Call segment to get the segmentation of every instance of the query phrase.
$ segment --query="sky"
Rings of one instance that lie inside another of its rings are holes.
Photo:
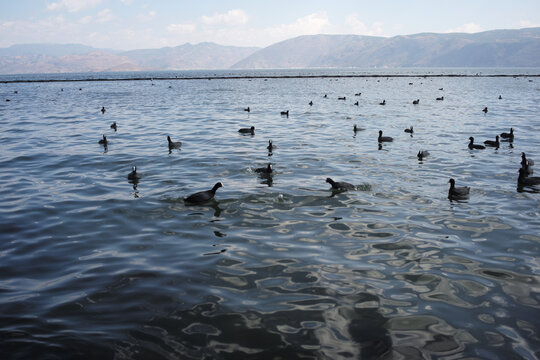
[[[268,1],[248,0],[201,0],[195,1],[183,0],[0,0],[0,47],[8,47],[14,44],[43,43],[54,43],[58,44],[75,43],[101,48],[127,50],[181,45],[187,43],[211,42],[224,45],[265,47],[274,43],[302,35],[325,34],[352,34],[390,37],[425,32],[477,32],[496,29],[514,29],[540,26],[540,0],[451,0],[447,1],[419,0],[397,1],[393,0],[272,0]]]

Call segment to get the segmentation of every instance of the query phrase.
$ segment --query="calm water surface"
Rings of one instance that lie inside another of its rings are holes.
[[[252,358],[387,359],[537,359],[540,355],[540,193],[534,188],[516,189],[521,152],[540,162],[540,79],[533,77],[244,79],[20,83],[0,84],[0,355],[2,359],[248,359]],[[470,135],[480,143],[514,127],[515,143],[502,143],[500,148],[470,151],[466,146]],[[183,196],[212,187],[218,180],[224,184],[213,202],[203,205],[184,205]],[[448,179],[453,177],[458,185],[472,187],[467,201],[448,201]],[[358,190],[333,194],[325,178],[354,183]],[[260,177],[253,169],[271,163],[276,171],[271,178]],[[134,164],[143,178],[136,184],[128,182],[127,176]],[[166,135],[184,143],[179,150],[168,151]],[[378,147],[378,129],[395,141]],[[255,136],[241,136],[239,127],[255,126]],[[423,148],[432,154],[420,163],[415,156]],[[110,139],[107,148],[97,143],[104,133]],[[266,149],[270,138],[277,147],[270,155]],[[415,131],[412,137],[402,131],[412,125]],[[281,110],[290,110],[290,117],[279,116]],[[365,129],[354,135],[353,124]],[[117,133],[109,126],[114,120],[118,125]]]

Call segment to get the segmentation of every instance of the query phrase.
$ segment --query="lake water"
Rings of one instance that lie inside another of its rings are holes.
[[[310,70],[218,73],[255,78],[176,80],[184,77],[215,76],[216,72],[148,73],[133,75],[167,80],[18,83],[0,83],[0,355],[2,359],[249,359],[253,358],[392,359],[537,359],[540,355],[540,192],[532,187],[516,191],[521,152],[540,162],[540,69],[486,69],[481,74],[526,74],[519,77],[421,77],[425,74],[477,74],[478,69],[413,69],[388,71]],[[512,127],[516,133],[513,144],[504,141],[498,149],[468,150],[469,135],[479,144]],[[186,205],[182,198],[197,191],[210,189],[218,180],[224,184],[210,204]],[[0,80],[85,79],[89,74],[2,76]],[[471,186],[470,197],[462,202],[447,199],[450,177],[460,186]],[[355,190],[333,194],[325,178],[356,184]],[[288,75],[363,75],[367,77],[275,78]],[[253,169],[272,163],[275,171],[271,178],[260,177]],[[133,164],[142,176],[137,185],[126,180]],[[168,150],[166,136],[183,143],[180,149]],[[395,140],[378,147],[378,130]],[[255,136],[239,135],[238,128],[255,126]],[[431,154],[420,163],[415,154],[423,148]],[[106,148],[97,143],[105,133],[110,143]],[[266,148],[270,138],[277,147],[270,155]],[[386,74],[412,77],[368,77]],[[413,137],[402,131],[413,125]],[[354,123],[365,130],[353,134]],[[110,128],[112,121],[118,124],[117,132]],[[113,75],[93,74],[96,79]],[[279,113],[289,109],[288,119]]]

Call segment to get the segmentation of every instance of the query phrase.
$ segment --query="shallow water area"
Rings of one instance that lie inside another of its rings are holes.
[[[153,79],[116,81],[122,74],[91,74],[98,79],[109,77],[110,81],[84,81],[90,74],[24,75],[23,80],[78,79],[74,82],[12,82],[15,76],[0,76],[0,353],[2,358],[197,359],[261,358],[532,359],[540,358],[539,282],[540,188],[516,188],[522,152],[539,162],[540,69],[456,69],[354,70],[347,69],[123,74]],[[501,142],[499,149],[468,150],[469,135],[478,144],[512,128],[516,134],[513,143]],[[184,204],[184,197],[222,181],[213,201],[199,205]],[[471,186],[469,197],[461,202],[448,200],[448,181],[454,177],[457,186]],[[332,193],[326,177],[355,184],[356,190]],[[377,144],[378,130],[394,138],[392,143]],[[273,175],[264,177],[254,171],[271,163]],[[135,164],[141,177],[137,183],[126,178]],[[183,144],[177,149],[168,148],[167,135]],[[255,135],[237,133],[239,128],[255,126]],[[431,153],[420,162],[415,154],[424,149]],[[97,144],[105,133],[109,145]],[[267,149],[269,139],[276,147],[270,154]],[[467,78],[436,75],[468,74]],[[413,136],[403,131],[413,125]],[[505,77],[473,76],[478,73]],[[363,130],[353,133],[354,123]]]

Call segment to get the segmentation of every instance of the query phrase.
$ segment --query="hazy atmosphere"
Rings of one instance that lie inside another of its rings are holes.
[[[466,1],[436,2],[420,0],[416,1],[340,1],[337,7],[334,2],[316,0],[304,1],[207,1],[189,2],[183,1],[93,0],[3,1],[0,19],[0,47],[29,43],[79,43],[99,48],[111,48],[121,50],[175,46],[185,43],[213,42],[224,45],[264,47],[280,41],[301,35],[323,34],[346,34],[388,36],[426,32],[477,32],[496,29],[513,29],[540,26],[540,3],[536,0],[498,1]]]

